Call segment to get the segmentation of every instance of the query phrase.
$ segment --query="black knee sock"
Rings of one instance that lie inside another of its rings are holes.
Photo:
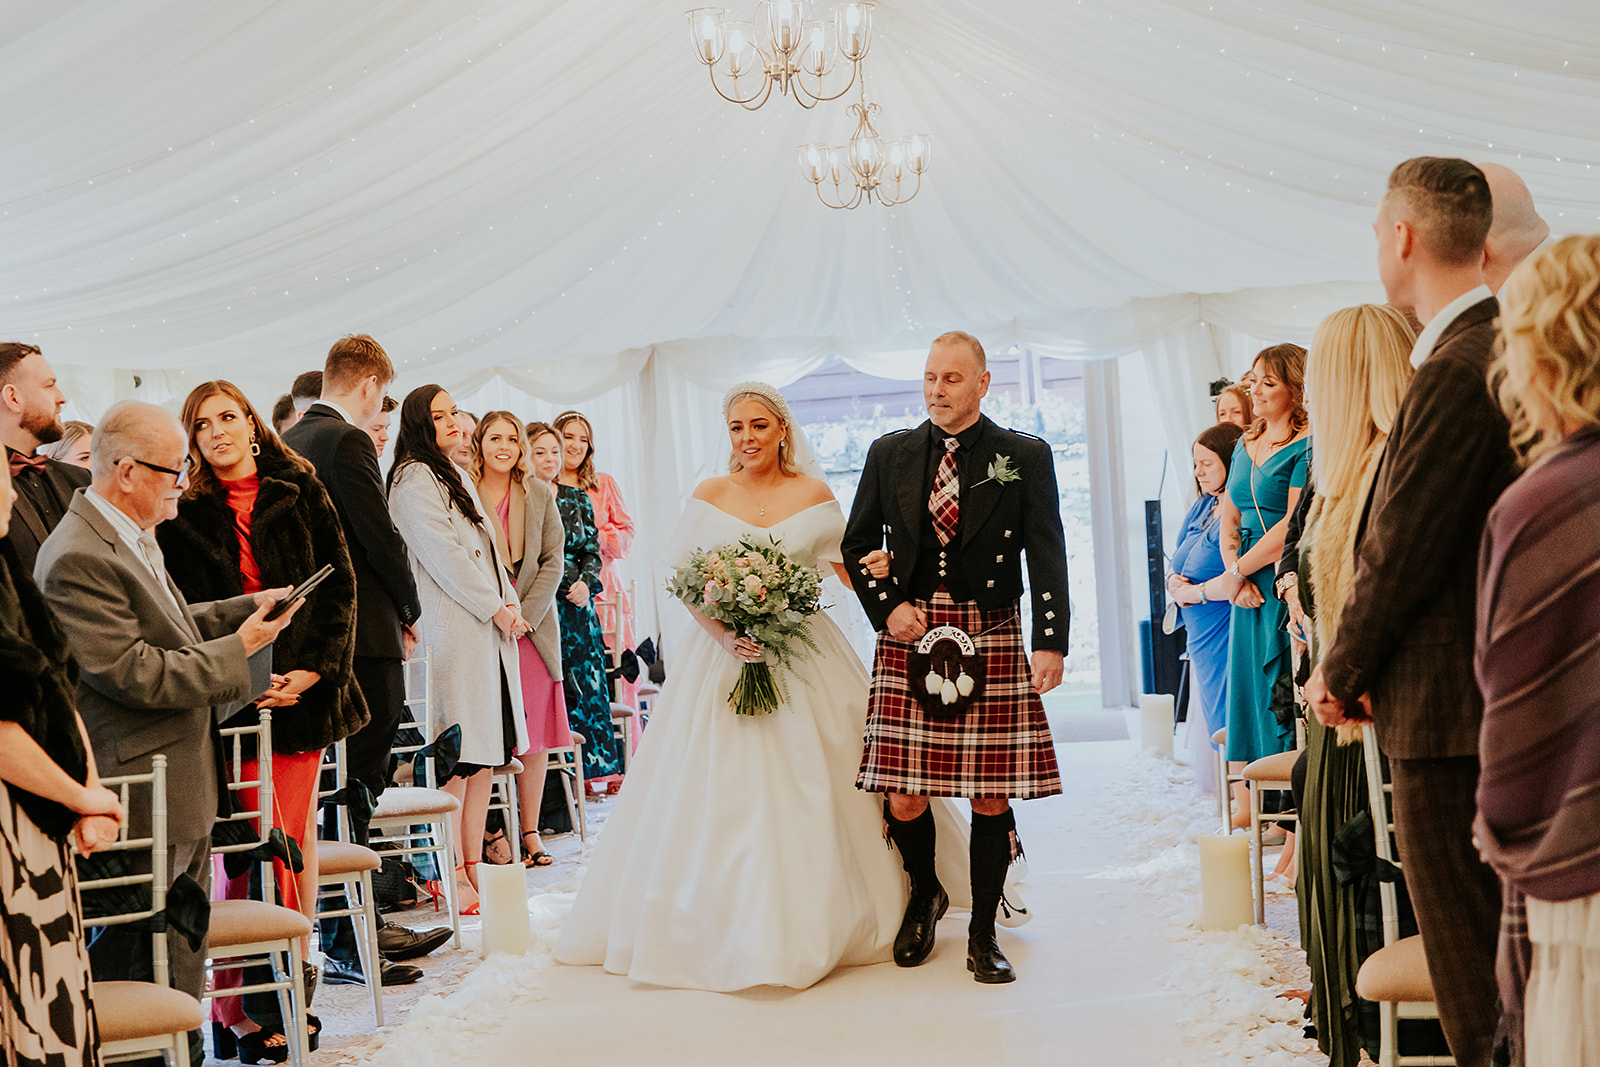
[[[935,894],[942,888],[935,872],[935,853],[936,829],[931,809],[926,809],[914,819],[902,821],[892,816],[887,799],[884,804],[884,815],[890,838],[899,850],[904,868],[911,877],[913,895]]]
[[[1012,858],[1012,833],[1015,828],[1014,813],[1009,809],[998,815],[973,814],[969,856],[973,903],[968,937],[983,935],[993,936],[995,916],[1004,888],[1006,873]]]

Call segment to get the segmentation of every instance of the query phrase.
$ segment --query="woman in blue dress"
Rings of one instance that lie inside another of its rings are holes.
[[[1209,793],[1215,789],[1212,735],[1225,724],[1231,607],[1216,580],[1225,572],[1220,552],[1220,499],[1225,491],[1230,462],[1244,429],[1231,422],[1222,422],[1203,431],[1192,446],[1195,480],[1200,495],[1185,517],[1184,528],[1172,557],[1167,589],[1180,609],[1194,682],[1189,719],[1193,763],[1201,791]]]
[[[1281,724],[1269,708],[1274,684],[1290,662],[1286,607],[1273,590],[1275,566],[1281,555],[1287,520],[1308,478],[1310,427],[1304,403],[1305,348],[1284,343],[1262,350],[1253,364],[1252,402],[1257,419],[1236,446],[1221,507],[1221,554],[1225,572],[1217,583],[1232,602],[1227,703],[1227,759],[1239,765],[1292,748],[1293,730]]]

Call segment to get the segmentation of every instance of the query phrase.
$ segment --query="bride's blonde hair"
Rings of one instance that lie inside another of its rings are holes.
[[[740,382],[725,394],[722,405],[725,421],[734,404],[744,400],[752,400],[767,408],[783,425],[783,434],[779,444],[779,471],[786,476],[796,476],[800,471],[794,460],[795,448],[793,429],[793,414],[780,392],[769,384],[755,381]],[[736,453],[730,455],[729,473],[733,474],[743,469],[743,464]]]

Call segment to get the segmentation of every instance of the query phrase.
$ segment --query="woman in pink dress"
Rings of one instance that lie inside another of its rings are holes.
[[[518,777],[517,790],[522,827],[521,856],[525,866],[548,866],[553,862],[537,832],[546,768],[546,750],[572,744],[563,689],[559,623],[555,607],[556,592],[563,573],[564,534],[553,491],[544,480],[531,476],[520,420],[507,411],[491,411],[477,425],[470,441],[469,473],[486,514],[493,516],[492,532],[531,631],[517,640],[529,748],[518,756],[525,769]]]
[[[634,536],[634,523],[626,510],[617,484],[611,475],[595,470],[592,427],[584,415],[572,409],[557,416],[552,425],[562,440],[562,470],[558,479],[563,484],[585,489],[593,507],[602,556],[602,594],[596,598],[595,605],[609,649],[616,655],[634,647],[633,604],[621,580],[618,564],[630,551]],[[637,709],[637,681],[617,680],[617,700]],[[630,750],[639,743],[639,731],[637,725],[632,733]]]

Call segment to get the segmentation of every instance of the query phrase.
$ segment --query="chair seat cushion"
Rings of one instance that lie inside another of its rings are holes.
[[[200,1028],[204,1020],[204,1010],[200,1002],[188,994],[157,983],[124,981],[91,982],[91,996],[98,1021],[101,1042],[105,1043],[185,1032]]]
[[[381,857],[372,849],[350,843],[335,841],[319,841],[316,848],[319,875],[344,875],[381,869]]]
[[[1294,750],[1261,758],[1248,764],[1243,768],[1242,775],[1247,781],[1288,783],[1293,767],[1299,756],[1299,752]]]
[[[224,900],[212,902],[209,930],[209,947],[213,956],[225,955],[220,950],[235,946],[275,940],[284,940],[308,936],[311,931],[311,922],[297,911],[255,900]]]
[[[455,797],[441,790],[421,787],[387,788],[379,799],[371,821],[375,824],[415,818],[419,821],[425,821],[429,818],[448,814],[459,810],[461,804]]]
[[[513,758],[506,764],[495,768],[491,771],[493,776],[500,776],[510,774],[521,774],[524,770],[524,766],[520,760]]]
[[[1356,990],[1362,998],[1373,1001],[1432,1003],[1435,998],[1421,937],[1414,934],[1376,952],[1363,963],[1357,977]]]
[[[1227,735],[1227,727],[1225,726],[1215,731],[1212,735],[1210,740],[1213,744],[1222,745],[1226,743]]]
[[[610,713],[614,719],[626,718],[634,716],[636,710],[629,705],[613,701],[610,705]]]

